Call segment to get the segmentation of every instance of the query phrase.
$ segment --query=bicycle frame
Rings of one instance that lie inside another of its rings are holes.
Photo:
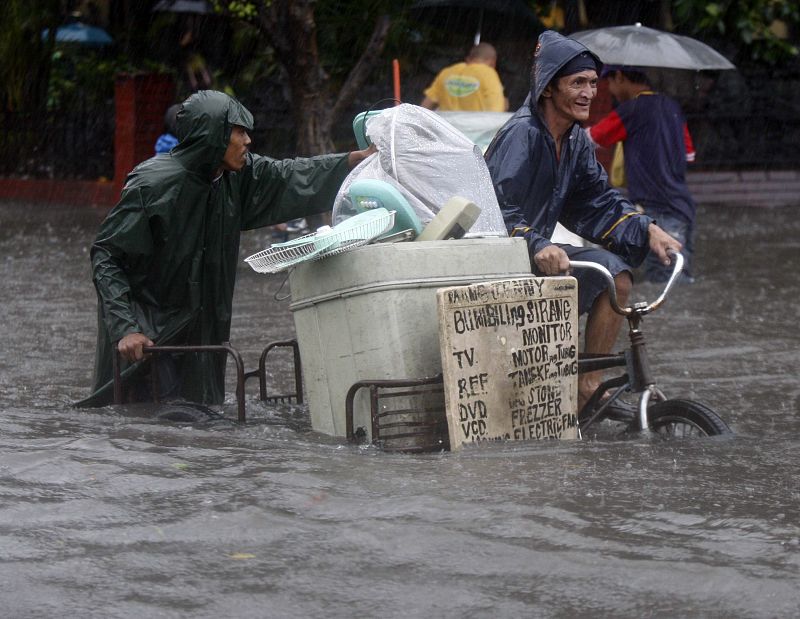
[[[640,329],[642,317],[660,307],[675,284],[684,267],[684,257],[679,253],[672,251],[668,253],[674,260],[673,272],[660,296],[653,303],[641,302],[628,307],[619,306],[613,275],[603,266],[592,262],[578,261],[570,261],[570,267],[591,269],[602,275],[606,281],[611,307],[617,313],[625,317],[629,326],[630,348],[622,353],[594,355],[585,354],[579,355],[578,367],[579,373],[595,371],[615,367],[626,367],[626,372],[620,376],[602,383],[579,412],[579,419],[592,415],[581,425],[584,430],[597,420],[603,420],[609,407],[626,389],[639,394],[638,415],[630,424],[635,424],[638,430],[644,432],[649,431],[649,425],[647,412],[651,398],[666,399],[663,393],[656,385],[651,372],[647,355],[644,335]],[[595,410],[603,395],[611,388],[616,389],[608,399]]]

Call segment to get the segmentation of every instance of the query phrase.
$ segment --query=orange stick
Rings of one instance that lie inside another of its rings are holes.
[[[395,58],[392,62],[393,68],[393,74],[394,96],[397,106],[401,100],[400,77],[400,69],[399,60]]]

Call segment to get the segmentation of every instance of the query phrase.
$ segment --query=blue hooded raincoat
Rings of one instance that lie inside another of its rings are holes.
[[[557,221],[575,233],[615,253],[631,266],[638,266],[648,253],[648,226],[653,220],[638,213],[632,204],[610,185],[605,171],[596,159],[594,146],[578,123],[574,124],[562,142],[560,161],[556,157],[555,142],[539,115],[537,103],[544,89],[563,66],[579,54],[588,51],[582,44],[551,31],[546,31],[540,35],[535,56],[531,92],[525,103],[500,130],[486,152],[486,160],[509,233],[524,234],[532,257],[550,244]]]

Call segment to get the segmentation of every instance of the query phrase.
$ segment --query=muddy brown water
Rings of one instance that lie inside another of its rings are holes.
[[[200,426],[154,421],[135,409],[74,410],[70,403],[88,394],[95,333],[95,304],[87,252],[100,217],[95,210],[0,204],[0,253],[2,333],[0,352],[0,598],[3,617],[32,617],[797,617],[800,613],[800,340],[798,329],[800,222],[797,209],[702,209],[698,237],[698,282],[678,290],[661,310],[645,320],[655,372],[669,395],[694,398],[716,409],[736,432],[731,438],[662,442],[601,436],[577,442],[509,443],[443,454],[405,455],[352,446],[311,431],[306,409],[296,406],[269,407],[257,401],[255,385],[248,386],[246,427],[223,421]],[[232,341],[252,367],[266,343],[294,335],[287,301],[275,301],[283,277],[258,275],[242,264],[237,288]],[[243,257],[270,242],[265,231],[245,235]],[[279,361],[269,380],[289,385],[289,366]],[[636,294],[651,299],[658,290],[642,284]],[[225,413],[236,415],[232,397]]]

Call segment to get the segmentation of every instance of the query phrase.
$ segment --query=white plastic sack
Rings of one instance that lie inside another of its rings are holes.
[[[494,136],[505,123],[514,115],[510,112],[462,111],[437,111],[436,113],[461,132],[485,153]]]
[[[334,225],[356,214],[347,194],[353,181],[360,179],[375,179],[391,183],[406,198],[424,227],[451,197],[458,195],[475,203],[481,210],[481,214],[467,235],[507,236],[505,225],[497,201],[492,182],[480,148],[434,112],[412,104],[400,104],[368,119],[366,123],[366,133],[379,152],[360,163],[345,180],[336,198],[333,209]]]

